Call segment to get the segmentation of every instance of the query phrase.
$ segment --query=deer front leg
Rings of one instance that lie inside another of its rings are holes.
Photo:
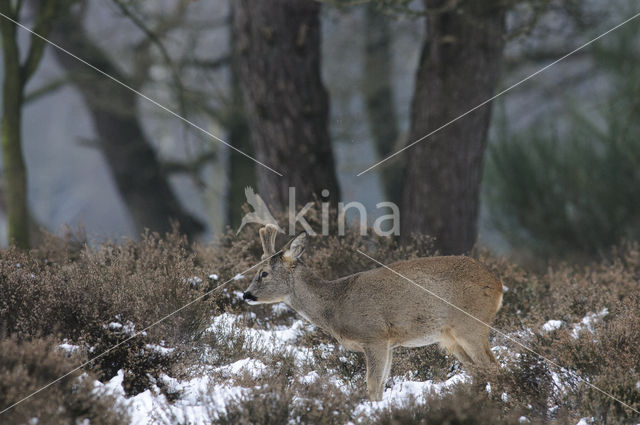
[[[383,344],[373,344],[363,346],[364,350],[366,365],[366,374],[368,395],[371,401],[381,401],[385,382],[389,372],[391,364],[391,350],[388,343]]]

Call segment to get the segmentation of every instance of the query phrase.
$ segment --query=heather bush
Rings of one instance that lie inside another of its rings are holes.
[[[224,411],[221,415],[213,412],[209,415],[215,419],[211,423],[223,425],[240,424],[279,424],[290,423],[323,425],[345,423],[352,419],[352,412],[355,402],[351,399],[326,378],[321,377],[311,383],[301,383],[285,371],[281,371],[276,368],[273,376],[263,381],[246,395],[240,398],[233,399],[226,403]]]
[[[412,379],[423,381],[428,380],[444,381],[460,370],[459,363],[455,362],[455,357],[445,352],[437,345],[431,345],[429,346],[414,348],[399,348],[394,351],[394,361],[392,367],[392,375],[407,375],[412,377]]]
[[[26,399],[25,396],[41,389],[51,382],[65,375],[85,358],[81,355],[70,356],[57,347],[59,343],[53,338],[39,338],[21,342],[14,336],[0,341],[0,408],[3,409],[16,403],[20,403],[1,415],[2,423],[9,424],[32,423],[31,418],[41,418],[43,422],[51,425],[77,423],[87,420],[92,424],[101,425],[118,425],[128,422],[127,412],[108,394],[94,392],[92,380],[86,375],[80,376],[80,370],[65,377],[55,384]]]
[[[497,375],[483,377],[492,384],[494,398],[504,392],[509,395],[506,405],[519,408],[533,415],[542,416],[550,406],[557,406],[555,418],[569,411],[574,418],[593,417],[596,423],[632,423],[635,418],[633,412],[596,389],[585,384],[585,380],[638,410],[640,406],[637,375],[640,359],[636,347],[640,337],[640,319],[637,314],[640,308],[639,260],[640,250],[637,243],[627,243],[611,250],[601,261],[582,266],[559,264],[542,273],[532,273],[504,262],[483,258],[489,267],[496,270],[509,290],[505,293],[503,307],[494,325],[497,329],[508,332],[511,336],[565,369],[559,369],[500,335],[495,336],[494,344],[505,345],[518,353],[516,358],[506,359],[506,364]],[[541,326],[550,319],[561,320],[560,329],[545,331]]]
[[[209,374],[211,384],[233,382],[248,395],[227,403],[225,412],[210,411],[210,419],[217,423],[392,423],[516,423],[522,415],[534,423],[574,424],[586,417],[603,424],[634,423],[632,412],[575,377],[579,376],[638,410],[637,372],[640,367],[636,346],[640,338],[639,299],[640,246],[627,242],[604,253],[601,260],[581,265],[558,263],[541,270],[532,270],[478,249],[473,255],[500,277],[506,288],[503,307],[496,318],[490,341],[502,366],[498,371],[466,371],[455,359],[435,346],[395,350],[392,378],[442,382],[464,370],[471,378],[439,395],[430,395],[426,404],[414,402],[352,417],[366,396],[364,356],[343,350],[330,335],[310,325],[295,340],[299,355],[264,345],[250,335],[255,332],[289,328],[300,318],[292,310],[278,306],[247,306],[239,296],[253,274],[252,270],[239,280],[230,279],[258,262],[262,253],[255,225],[235,236],[231,231],[210,247],[191,245],[175,232],[162,237],[148,233],[138,241],[108,242],[86,246],[79,236],[62,238],[48,237],[39,249],[28,254],[11,248],[0,252],[0,323],[3,333],[1,369],[6,376],[0,394],[4,406],[60,376],[86,360],[122,343],[84,368],[39,394],[22,410],[14,410],[18,423],[53,412],[54,424],[85,416],[93,423],[109,423],[100,412],[119,411],[110,397],[69,398],[66,389],[81,388],[81,371],[106,382],[120,370],[124,372],[123,388],[129,397],[150,388],[165,393],[169,404],[182,396],[159,378],[165,374],[178,379],[198,373]],[[401,249],[393,238],[363,237],[349,230],[345,236],[311,237],[304,261],[318,273],[333,278],[376,266],[353,249],[359,248],[384,263],[432,253],[429,240],[417,240]],[[269,372],[256,377],[245,369],[232,378],[216,369],[247,358],[262,362]],[[64,340],[79,347],[75,356],[69,357],[55,347]],[[561,370],[514,343],[512,337],[561,366]],[[150,328],[145,328],[193,300],[198,301]],[[558,329],[544,330],[541,326],[550,319],[561,321]],[[289,238],[281,235],[276,243],[279,249]],[[16,358],[25,363],[34,367],[21,368]],[[96,410],[86,407],[89,399]],[[210,291],[226,281],[225,287]]]
[[[503,306],[493,325],[529,347],[576,373],[637,409],[637,382],[630,371],[638,371],[638,355],[634,351],[635,314],[630,313],[637,310],[638,279],[640,275],[640,250],[637,244],[628,243],[610,250],[601,261],[583,265],[556,264],[541,271],[527,269],[479,250],[473,254],[502,279],[506,289]],[[499,334],[492,333],[492,345],[508,346],[510,355],[503,349],[496,352],[503,366],[497,373],[473,372],[473,384],[461,384],[462,390],[481,397],[465,403],[450,395],[435,404],[440,408],[431,410],[432,401],[421,407],[393,407],[378,419],[382,423],[490,423],[517,423],[521,414],[534,422],[575,423],[582,417],[592,417],[606,424],[629,420],[634,416],[617,402],[581,383],[573,374],[563,372]],[[392,239],[370,237],[364,239],[354,233],[341,237],[311,238],[305,261],[319,273],[328,272],[334,277],[374,267],[371,262],[353,250],[358,247],[386,264],[394,260],[432,253],[423,246],[399,253]],[[365,398],[364,363],[362,355],[341,350],[332,338],[320,330],[316,329],[303,335],[297,344],[312,348],[314,364],[320,375],[329,372],[345,381],[353,397]],[[413,349],[395,349],[392,376],[409,376],[413,379],[443,381],[461,370],[458,362],[435,346]],[[570,336],[574,326],[590,315],[601,313],[605,308],[608,313],[599,318],[593,333],[586,331],[577,338]],[[249,326],[270,327],[272,314],[268,307],[251,307],[249,311],[258,313],[258,320],[250,321]],[[270,402],[272,409],[290,402],[284,393],[278,398],[272,395],[245,402],[257,405]],[[549,319],[561,320],[565,327],[550,333],[540,328]],[[488,403],[502,414],[474,417]],[[247,352],[237,351],[229,360],[241,358]],[[259,244],[254,246],[256,261],[261,251]],[[289,239],[282,237],[277,242],[278,247]],[[491,393],[486,395],[485,384],[490,383]]]
[[[490,399],[487,395],[468,386],[457,386],[453,391],[442,394],[431,394],[425,403],[410,402],[402,406],[395,406],[388,408],[377,414],[370,423],[381,425],[431,425],[440,424],[463,425],[497,425],[520,424],[520,412],[516,411],[504,412],[501,404]],[[543,423],[537,421],[527,423]]]
[[[572,371],[599,389],[587,385],[573,375],[564,374],[563,379],[572,390],[567,396],[565,402],[584,415],[594,417],[597,423],[608,424],[637,421],[639,417],[620,403],[603,394],[600,390],[608,393],[636,410],[640,410],[640,397],[638,373],[640,369],[640,359],[637,348],[640,337],[640,319],[637,313],[640,309],[640,292],[635,291],[612,308],[611,312],[593,324],[593,333],[583,330],[576,334],[566,329],[556,331],[557,335],[548,338],[546,351],[553,354],[559,364],[568,365]]]
[[[81,347],[90,359],[117,344],[123,343],[111,352],[97,358],[90,366],[103,381],[112,378],[120,368],[125,369],[125,388],[129,394],[137,394],[150,386],[149,376],[157,376],[160,372],[179,374],[178,366],[183,356],[179,349],[166,354],[152,347],[167,345],[187,348],[208,323],[215,304],[213,297],[193,304],[138,335],[143,329],[207,292],[211,283],[195,252],[183,237],[176,232],[163,237],[153,234],[144,234],[139,242],[128,241],[118,244],[109,241],[93,248],[49,236],[37,251],[25,253],[12,248],[0,252],[0,324],[2,331],[21,340],[40,336],[55,335]]]
[[[198,263],[196,255],[191,251],[185,239],[174,233],[164,238],[151,234],[145,234],[140,242],[128,241],[121,244],[106,243],[94,248],[85,247],[75,259],[63,263],[20,252],[12,248],[0,252],[0,319],[6,332],[22,337],[61,332],[66,337],[75,339],[94,332],[100,334],[105,324],[116,321],[130,321],[139,328],[147,326],[204,293],[209,286],[195,282],[206,280],[206,273]],[[172,342],[184,341],[205,324],[210,312],[210,304],[196,303],[154,327],[151,333],[162,334],[162,338]]]

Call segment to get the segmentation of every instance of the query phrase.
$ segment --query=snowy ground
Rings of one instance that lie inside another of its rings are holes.
[[[301,320],[294,321],[291,326],[265,330],[244,327],[244,317],[226,313],[212,318],[211,325],[206,332],[214,332],[224,337],[224,333],[243,332],[243,343],[249,355],[245,358],[226,365],[194,369],[192,376],[181,381],[168,376],[159,377],[171,392],[180,394],[177,400],[170,403],[157,387],[132,397],[126,397],[122,384],[124,375],[122,371],[107,383],[94,382],[94,391],[110,393],[130,412],[133,425],[175,423],[203,424],[210,423],[211,418],[224,411],[227,402],[247,396],[251,389],[237,385],[234,378],[241,374],[248,374],[255,379],[270,371],[262,361],[251,356],[256,349],[269,353],[285,352],[292,355],[301,370],[310,370],[310,362],[314,361],[309,348],[297,344],[298,338],[306,332],[312,330],[313,326]],[[399,405],[412,399],[424,403],[428,393],[437,394],[459,383],[469,381],[470,377],[463,371],[444,381],[418,381],[396,376],[388,381],[382,402],[361,401],[354,411],[354,417],[367,416],[376,410],[392,405]],[[570,329],[575,337],[582,332],[591,332],[596,321],[609,313],[604,308],[601,312],[587,315],[581,322],[572,324],[557,320],[550,320],[542,326],[541,332],[552,332],[563,327]],[[330,370],[314,370],[312,362],[310,372],[298,376],[299,382],[310,383],[318,379],[319,374],[331,374],[331,381],[346,394],[352,391],[350,386],[341,380],[338,374]],[[505,346],[497,346],[492,349],[502,364],[508,356],[519,355]],[[274,305],[274,315],[281,314],[287,307],[283,305]],[[587,425],[593,423],[589,418],[582,418],[577,425]],[[162,352],[169,352],[170,347],[150,347]],[[336,346],[324,345],[322,350],[336,350]],[[560,378],[554,375],[558,388],[563,388]],[[63,344],[61,348],[74,351],[74,346]],[[528,418],[522,417],[521,422],[528,423]],[[508,399],[508,394],[501,394],[504,400]],[[487,392],[492,389],[487,384]]]

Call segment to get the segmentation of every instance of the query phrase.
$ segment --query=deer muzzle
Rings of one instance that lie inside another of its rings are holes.
[[[252,301],[256,302],[257,300],[257,299],[251,292],[247,291],[243,293],[243,300],[248,301]]]

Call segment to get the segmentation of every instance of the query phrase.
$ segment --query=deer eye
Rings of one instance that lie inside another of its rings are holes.
[[[267,276],[268,276],[268,272],[264,271],[261,273],[261,277],[263,278]]]

